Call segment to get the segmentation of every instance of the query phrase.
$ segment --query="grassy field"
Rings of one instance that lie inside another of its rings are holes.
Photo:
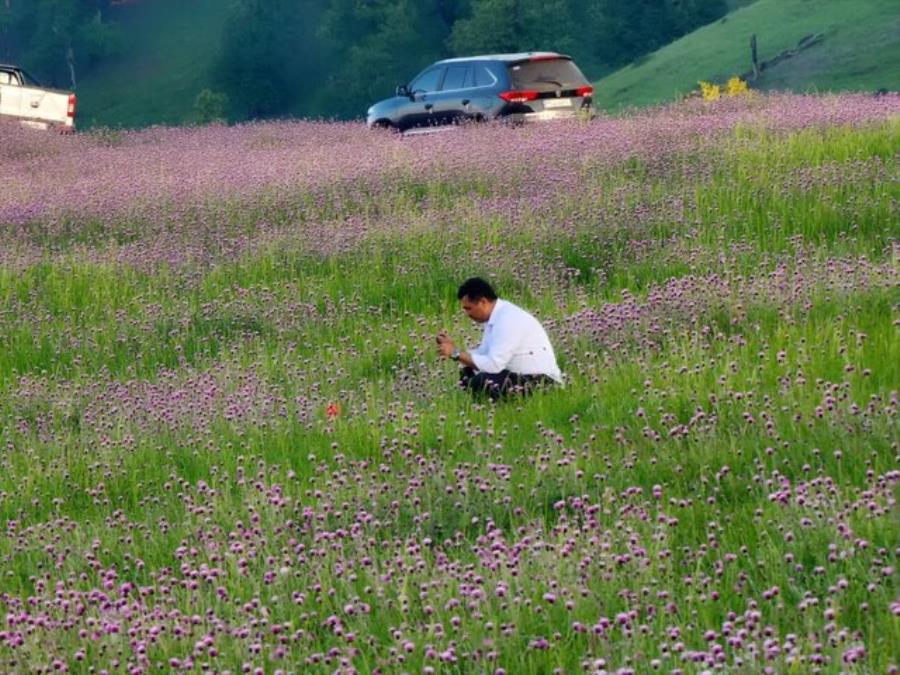
[[[900,98],[844,97],[741,97],[583,123],[517,128],[481,126],[430,136],[404,137],[347,124],[297,123],[48,136],[9,126],[0,155],[0,492],[0,672],[173,671],[347,673],[805,672],[870,673],[896,670],[900,625],[897,585],[898,385],[900,381],[897,152],[900,142]],[[436,359],[433,337],[441,327],[471,346],[481,334],[459,311],[455,287],[472,273],[490,277],[503,296],[534,311],[548,328],[566,378],[565,387],[498,404],[475,402],[455,388],[456,365]]]
[[[818,91],[868,91],[900,89],[900,21],[895,4],[889,0],[830,0],[813,6],[806,0],[758,0],[733,11],[721,20],[701,28],[597,82],[595,99],[602,108],[611,110],[671,101],[696,89],[699,80],[723,83],[730,77],[751,71],[750,36],[757,34],[759,61],[767,61],[785,50],[792,49],[807,35],[822,33],[823,41],[767,70],[753,86],[764,91],[788,89],[799,92]]]

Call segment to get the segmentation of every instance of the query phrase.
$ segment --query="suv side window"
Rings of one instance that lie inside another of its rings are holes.
[[[431,92],[438,91],[446,68],[441,67],[428,70],[415,79],[409,86],[410,92]]]
[[[465,87],[466,74],[469,69],[467,66],[449,66],[442,87],[443,91],[459,90]]]
[[[0,84],[9,85],[19,85],[17,78],[15,78],[11,72],[5,71],[0,71]]]

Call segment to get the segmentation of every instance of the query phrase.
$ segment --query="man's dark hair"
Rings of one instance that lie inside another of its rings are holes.
[[[464,297],[468,297],[470,301],[477,302],[483,298],[494,302],[498,297],[492,286],[485,280],[479,277],[473,277],[466,280],[458,289],[457,298],[461,301]]]

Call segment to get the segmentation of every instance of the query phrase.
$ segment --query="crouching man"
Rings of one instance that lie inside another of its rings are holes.
[[[474,321],[484,325],[483,340],[477,348],[466,351],[457,346],[444,330],[436,336],[438,353],[442,357],[461,363],[460,385],[476,396],[487,394],[493,401],[514,393],[527,394],[539,386],[562,382],[562,378],[551,343],[544,329],[538,320],[525,310],[510,302],[500,299],[487,281],[477,277],[466,280],[460,287],[457,294],[463,311]]]

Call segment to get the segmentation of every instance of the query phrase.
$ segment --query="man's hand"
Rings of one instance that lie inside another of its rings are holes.
[[[444,329],[437,334],[436,338],[438,354],[444,358],[449,358],[455,347],[455,346],[451,339]]]

